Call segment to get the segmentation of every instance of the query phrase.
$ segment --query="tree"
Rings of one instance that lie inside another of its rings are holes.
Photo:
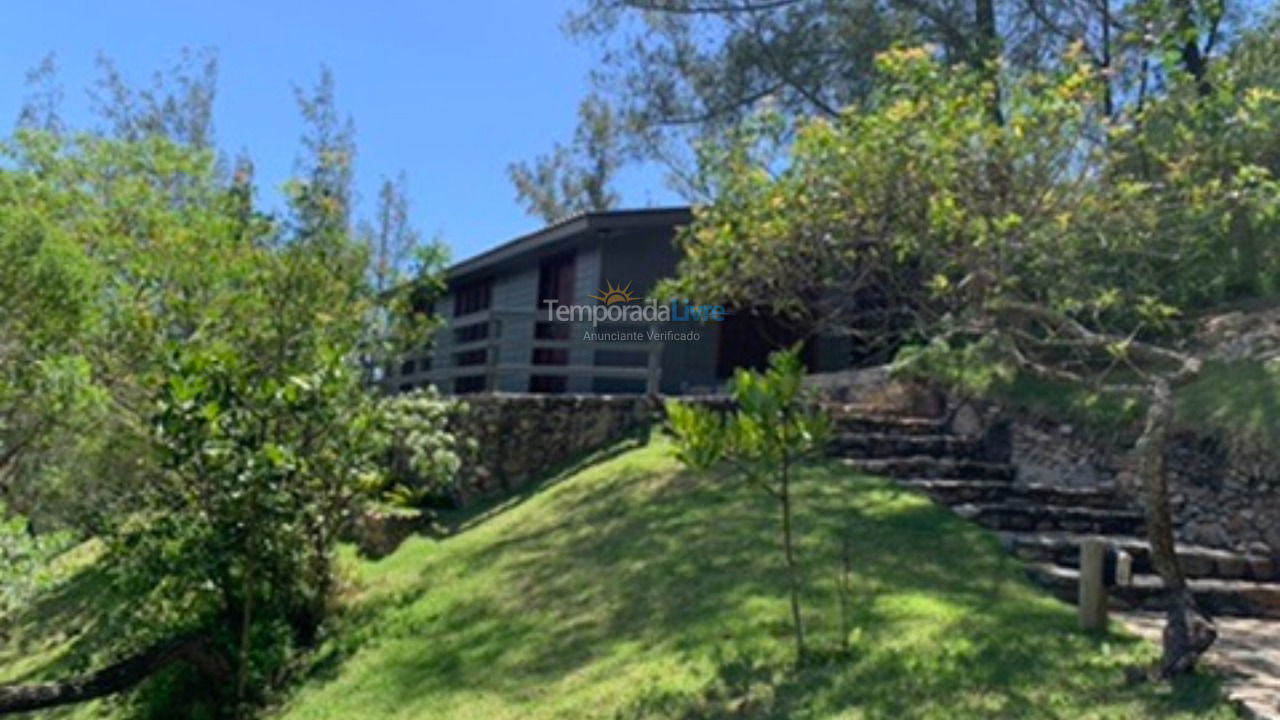
[[[57,136],[25,130],[10,144],[0,185],[8,209],[0,215],[0,249],[13,263],[0,271],[11,313],[0,322],[4,372],[0,393],[4,446],[25,487],[37,492],[51,474],[100,505],[84,528],[102,536],[110,551],[105,565],[134,601],[119,609],[117,648],[124,659],[88,676],[45,685],[0,687],[0,712],[56,706],[122,690],[180,659],[194,667],[185,713],[203,697],[217,713],[245,715],[287,679],[292,653],[315,645],[333,599],[335,543],[364,500],[390,484],[388,458],[393,449],[409,453],[417,467],[456,466],[437,420],[414,428],[424,409],[380,397],[369,388],[363,360],[415,324],[412,316],[371,334],[370,322],[439,280],[423,276],[385,293],[375,291],[367,246],[350,227],[350,174],[353,146],[332,105],[332,82],[323,80],[316,95],[302,98],[311,129],[299,180],[289,185],[289,219],[255,209],[251,163],[243,159],[228,179],[214,154],[186,133]],[[79,432],[59,432],[65,413]]]
[[[608,211],[618,204],[620,198],[610,186],[625,158],[619,143],[621,130],[619,120],[613,110],[594,94],[583,101],[578,110],[579,123],[572,145],[568,147],[557,144],[550,155],[538,156],[531,166],[523,162],[511,164],[507,170],[517,192],[517,199],[525,204],[528,211],[550,224],[578,213]]]
[[[805,402],[802,384],[804,371],[797,346],[771,355],[769,368],[762,374],[739,368],[732,382],[731,393],[736,409],[727,415],[715,409],[672,401],[667,407],[670,424],[677,437],[677,454],[684,463],[696,469],[707,469],[723,461],[778,502],[780,543],[787,573],[797,663],[803,663],[808,657],[800,597],[801,575],[793,540],[793,506],[792,483],[798,466],[824,451],[830,432],[829,420],[823,413]]]
[[[57,81],[57,65],[55,56],[51,53],[42,59],[38,65],[27,73],[26,81],[29,91],[20,110],[17,122],[18,127],[45,131],[55,135],[61,132],[64,127],[60,114],[63,90]]]
[[[1280,278],[1280,255],[1262,240],[1274,236],[1280,216],[1280,185],[1252,148],[1268,147],[1280,104],[1276,92],[1241,85],[1224,69],[1207,97],[1191,77],[1128,124],[1097,124],[1094,111],[1102,86],[1091,63],[1051,74],[1002,77],[1004,122],[991,123],[989,85],[984,73],[944,67],[922,50],[883,55],[879,87],[865,107],[834,120],[800,123],[788,166],[776,176],[736,155],[712,170],[725,194],[699,213],[682,242],[686,257],[672,290],[700,297],[754,297],[784,312],[839,289],[850,278],[892,278],[903,262],[922,280],[918,285],[890,285],[890,292],[905,294],[912,328],[942,351],[972,347],[978,356],[1088,391],[1121,396],[1146,408],[1136,447],[1153,558],[1169,597],[1169,619],[1160,671],[1165,677],[1188,671],[1214,638],[1212,622],[1197,608],[1175,554],[1163,457],[1174,393],[1196,377],[1202,362],[1185,344],[1187,316],[1243,298],[1273,298]],[[799,293],[792,263],[800,263],[815,292]],[[1080,141],[1104,130],[1105,143]]]
[[[97,61],[101,76],[90,94],[96,115],[106,124],[99,132],[112,137],[132,141],[161,135],[177,143],[201,149],[211,149],[214,143],[213,108],[217,85],[217,55],[212,49],[194,50],[184,48],[179,59],[166,73],[155,73],[150,87],[140,89],[129,82],[109,57],[100,54]]]
[[[568,35],[598,50],[601,64],[592,74],[593,86],[619,117],[629,157],[665,165],[677,190],[698,202],[712,197],[697,181],[697,147],[720,141],[742,121],[766,109],[788,118],[838,116],[845,107],[863,102],[876,86],[875,55],[895,47],[928,44],[942,63],[990,69],[993,82],[999,63],[1016,72],[1053,70],[1069,47],[1075,46],[1100,72],[1102,91],[1095,100],[1101,113],[1112,118],[1142,103],[1169,83],[1170,59],[1192,74],[1203,73],[1211,57],[1231,48],[1240,30],[1253,24],[1249,8],[1217,0],[897,0],[884,3],[855,0],[585,0],[566,22]],[[1001,108],[998,87],[990,88],[993,114]]]

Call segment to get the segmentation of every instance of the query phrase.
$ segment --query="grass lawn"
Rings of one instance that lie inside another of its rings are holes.
[[[798,485],[802,558],[807,568],[806,616],[814,645],[834,649],[839,645],[837,579],[842,533],[851,533],[857,592],[849,654],[797,672],[790,669],[789,618],[777,545],[775,508],[766,496],[729,478],[692,476],[671,459],[665,440],[575,473],[446,540],[413,539],[384,561],[355,565],[355,582],[363,589],[332,665],[307,684],[279,714],[288,720],[355,718],[863,718],[1057,718],[1230,717],[1211,678],[1194,678],[1172,689],[1125,685],[1124,667],[1153,658],[1154,648],[1125,635],[1087,636],[1075,630],[1074,611],[1028,585],[992,536],[884,480],[853,476],[837,466],[809,470]]]
[[[670,458],[668,443],[657,437],[647,445],[554,480],[544,488],[471,520],[460,532],[441,539],[415,538],[378,563],[345,558],[350,581],[346,609],[303,686],[269,716],[278,720],[676,718],[1101,718],[1232,717],[1211,677],[1192,678],[1176,686],[1126,685],[1124,667],[1154,658],[1154,647],[1126,635],[1087,636],[1075,630],[1074,611],[1030,586],[991,535],[882,480],[855,476],[836,466],[809,469],[798,484],[800,551],[807,570],[806,613],[812,646],[830,651],[823,663],[793,671],[785,589],[777,545],[775,509],[768,497],[727,477],[694,477]],[[37,613],[63,612],[47,622],[76,619],[65,590],[18,625],[19,645],[32,651],[0,653],[0,680],[62,674],[78,651]],[[835,588],[843,532],[851,534],[856,593],[848,654],[839,655],[839,607]],[[101,703],[45,717],[85,718],[111,712],[116,705]]]

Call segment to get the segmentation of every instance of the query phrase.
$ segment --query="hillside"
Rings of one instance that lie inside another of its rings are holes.
[[[1076,632],[1073,610],[1029,585],[992,536],[907,492],[833,466],[809,470],[798,485],[800,550],[808,572],[807,618],[814,644],[829,649],[827,661],[799,672],[790,671],[784,583],[777,560],[773,508],[763,495],[727,478],[700,478],[682,472],[662,438],[606,460],[493,510],[444,539],[414,538],[379,563],[349,560],[349,605],[305,685],[271,715],[282,720],[490,718],[961,718],[1231,717],[1212,678],[1192,678],[1173,689],[1125,683],[1125,667],[1153,658],[1154,647],[1125,635],[1089,637]],[[838,653],[839,615],[835,584],[846,527],[851,540],[855,593],[849,651]],[[31,659],[7,655],[0,678],[32,673]],[[93,717],[88,707],[74,716]]]

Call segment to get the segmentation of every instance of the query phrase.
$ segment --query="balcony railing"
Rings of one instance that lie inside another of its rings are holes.
[[[448,325],[437,332],[435,345],[429,354],[434,358],[430,368],[395,380],[433,383],[445,390],[450,390],[452,379],[485,375],[487,389],[498,389],[500,380],[505,376],[515,375],[527,381],[528,376],[563,376],[570,385],[575,378],[611,378],[643,381],[647,393],[656,394],[660,389],[663,343],[659,341],[633,342],[598,341],[583,339],[587,331],[600,331],[589,323],[555,323],[559,327],[568,327],[568,337],[564,339],[546,339],[534,337],[537,323],[544,322],[545,314],[537,310],[489,309],[450,319]],[[643,354],[644,365],[599,365],[594,360],[597,351]],[[532,362],[534,351],[540,349],[565,351],[571,361],[567,364],[536,364]],[[454,342],[454,329],[487,323],[485,338],[460,343]],[[609,329],[641,333],[651,338],[658,327],[652,323],[609,322]],[[459,365],[454,362],[457,355],[485,350],[485,363]],[[592,358],[589,363],[582,363],[583,358]]]

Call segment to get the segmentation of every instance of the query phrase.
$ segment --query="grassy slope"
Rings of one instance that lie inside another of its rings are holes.
[[[1123,666],[1151,658],[1153,648],[1125,636],[1088,637],[1075,632],[1073,611],[1027,585],[990,535],[886,483],[831,468],[811,470],[800,483],[802,546],[810,581],[806,609],[815,643],[834,648],[838,624],[834,588],[840,532],[851,527],[857,593],[851,656],[797,673],[789,672],[784,581],[778,566],[773,506],[761,494],[729,480],[686,476],[660,442],[589,468],[446,540],[415,539],[381,562],[355,565],[360,594],[328,662],[278,714],[286,720],[354,718],[574,718],[779,717],[783,718],[1014,717],[1043,718],[1229,716],[1211,679],[1194,679],[1173,690],[1125,686]]]
[[[117,602],[106,577],[95,565],[101,558],[103,549],[99,543],[92,541],[74,548],[57,559],[54,571],[65,580],[42,596],[25,612],[12,619],[0,621],[0,683],[33,682],[63,678],[88,671],[101,663],[100,650],[108,644],[115,631],[102,622],[100,610],[103,602]],[[38,716],[47,720],[109,717],[116,708],[113,702],[106,700],[39,713]]]

